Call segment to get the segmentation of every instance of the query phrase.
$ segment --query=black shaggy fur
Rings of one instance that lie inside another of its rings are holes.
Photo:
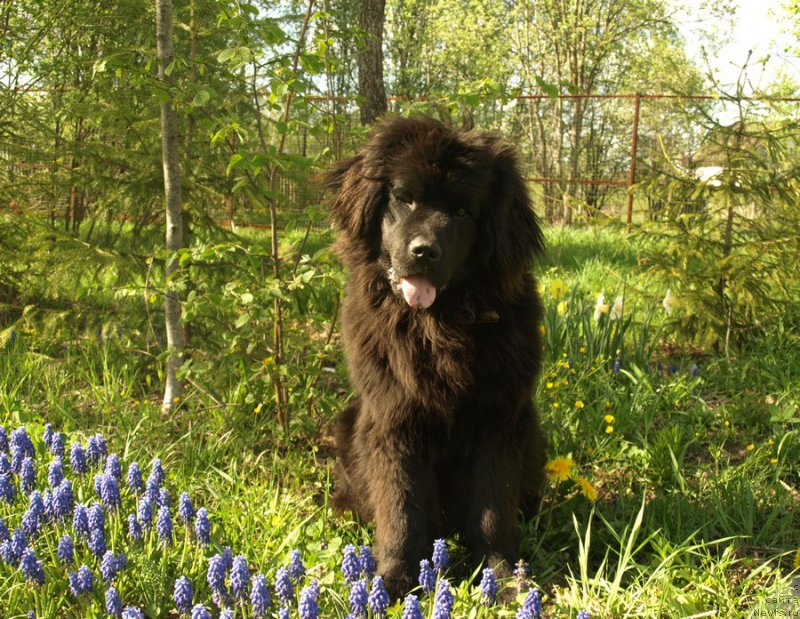
[[[495,136],[473,131],[458,131],[430,118],[390,119],[378,126],[360,153],[329,171],[325,182],[337,192],[331,215],[338,232],[337,251],[350,273],[342,313],[342,332],[351,381],[358,398],[341,413],[336,438],[340,463],[334,504],[376,521],[378,569],[394,597],[404,594],[414,583],[421,559],[429,556],[433,538],[458,531],[475,562],[486,558],[490,566],[511,566],[518,557],[518,511],[530,514],[537,507],[545,457],[545,442],[532,399],[541,358],[540,303],[530,271],[533,257],[543,249],[543,241],[517,162],[515,150]],[[437,287],[436,301],[425,310],[408,306],[394,278],[419,271],[428,274]],[[442,251],[434,262],[405,254],[410,238],[424,238]]]

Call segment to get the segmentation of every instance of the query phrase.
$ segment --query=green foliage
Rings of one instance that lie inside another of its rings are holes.
[[[800,246],[796,241],[800,236],[800,202],[797,197],[800,169],[797,165],[798,127],[794,121],[780,122],[758,120],[753,110],[741,109],[739,121],[730,126],[712,125],[701,152],[708,164],[715,163],[716,167],[685,170],[673,162],[670,177],[653,177],[642,185],[662,202],[664,211],[658,221],[642,224],[637,235],[658,241],[646,269],[674,295],[675,317],[671,324],[677,332],[703,346],[729,350],[781,318],[795,323],[800,316]]]

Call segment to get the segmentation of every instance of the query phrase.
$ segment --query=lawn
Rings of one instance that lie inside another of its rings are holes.
[[[545,303],[546,364],[537,397],[549,442],[549,479],[540,516],[524,524],[521,554],[529,571],[499,585],[503,602],[494,603],[480,566],[466,565],[458,539],[447,539],[449,566],[438,574],[439,583],[418,588],[419,615],[412,599],[383,611],[379,582],[368,578],[371,526],[329,509],[334,463],[330,426],[337,410],[350,397],[335,330],[330,328],[341,277],[321,239],[311,238],[294,268],[297,289],[288,306],[291,339],[284,379],[290,387],[291,424],[286,432],[274,421],[269,394],[271,358],[247,347],[248,339],[268,339],[269,322],[250,309],[238,335],[212,341],[233,351],[216,367],[194,334],[196,369],[185,406],[169,417],[159,413],[160,360],[143,324],[111,316],[102,324],[75,324],[63,341],[49,341],[32,326],[5,331],[0,354],[0,468],[0,543],[0,586],[0,616],[13,617],[105,617],[107,603],[127,617],[203,616],[203,606],[216,618],[223,606],[239,617],[357,617],[367,593],[366,617],[444,617],[452,593],[452,617],[537,617],[539,597],[546,617],[575,617],[584,609],[594,617],[737,617],[778,610],[800,612],[800,591],[790,588],[800,563],[800,343],[793,327],[776,320],[725,355],[680,335],[667,291],[647,269],[658,247],[615,229],[587,228],[549,232],[549,254],[537,271]],[[77,296],[80,306],[114,307],[128,297],[119,285],[114,296],[97,287]],[[96,505],[105,522],[83,532],[70,505]],[[82,450],[96,454],[84,468],[71,457]],[[205,508],[211,531],[198,530],[196,513]],[[15,530],[25,531],[33,556],[23,553]],[[95,580],[89,591],[80,582],[81,565]],[[24,481],[24,455],[30,456],[34,480]],[[214,299],[243,299],[234,286]],[[213,309],[196,302],[193,315],[211,316]],[[67,534],[74,548],[71,558],[59,547]],[[69,303],[54,309],[68,323]]]

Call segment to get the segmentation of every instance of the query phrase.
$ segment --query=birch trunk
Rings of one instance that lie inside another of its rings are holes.
[[[162,158],[166,209],[166,247],[169,252],[175,252],[183,247],[183,227],[179,164],[179,142],[177,117],[170,95],[161,105]],[[168,413],[179,404],[182,398],[183,386],[177,375],[182,364],[185,344],[181,313],[181,303],[178,293],[171,284],[178,267],[177,259],[171,256],[166,265],[165,319],[168,353],[165,389],[161,412]],[[167,74],[167,70],[174,60],[172,0],[156,0],[156,29],[159,76],[168,92],[174,84],[174,78]]]

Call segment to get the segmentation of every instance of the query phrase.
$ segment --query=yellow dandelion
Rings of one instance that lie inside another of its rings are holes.
[[[609,425],[607,425],[607,426],[605,429],[605,433],[610,435],[611,434],[615,431],[614,430],[613,426]]]
[[[575,403],[575,407],[578,409],[583,409],[585,406],[584,402],[581,400],[577,400]]]
[[[753,451],[755,449],[755,445],[751,443],[752,444],[748,444],[746,448],[748,452],[749,451]]]
[[[768,438],[768,445],[772,446],[773,444],[774,446],[774,439],[770,438],[769,440]]]
[[[579,486],[582,494],[592,503],[596,502],[597,496],[597,492],[593,485],[587,478],[580,476],[576,476],[574,479],[575,483]]]
[[[778,458],[774,458],[774,457],[770,459],[770,463],[773,464],[777,464],[779,462]]]
[[[140,405],[140,401],[138,399],[134,401],[134,405],[136,406]]]
[[[172,399],[173,403],[178,403],[180,401],[180,397],[176,396]]]
[[[585,353],[586,352],[586,348],[582,346],[579,348],[579,352],[581,353]]]
[[[546,388],[549,389],[553,389],[554,387],[554,383],[552,382],[547,382],[546,384]]]
[[[560,403],[558,402],[553,402],[552,405],[553,408],[558,408],[560,407]]]
[[[614,416],[610,414],[606,414],[604,417],[604,422],[605,420],[606,424],[611,424],[615,421],[615,417]]]
[[[261,412],[262,408],[262,404],[260,402],[254,409],[254,413],[257,414],[258,414]]]
[[[566,287],[563,281],[559,279],[555,279],[550,281],[549,288],[550,295],[556,300],[562,298],[566,293]]]
[[[554,481],[565,481],[570,477],[575,466],[574,461],[568,457],[560,457],[549,461],[545,466],[545,470],[549,478]]]
[[[612,407],[612,406],[611,402],[607,401],[604,403],[604,407],[606,410],[610,410]]]
[[[562,316],[567,313],[568,305],[567,301],[562,301],[558,303],[557,308],[557,313]]]
[[[726,419],[724,423],[725,427],[730,427],[730,421],[727,420]]]
[[[271,356],[269,356],[263,359],[263,364],[265,365],[269,365],[273,363],[274,362],[274,358]]]

